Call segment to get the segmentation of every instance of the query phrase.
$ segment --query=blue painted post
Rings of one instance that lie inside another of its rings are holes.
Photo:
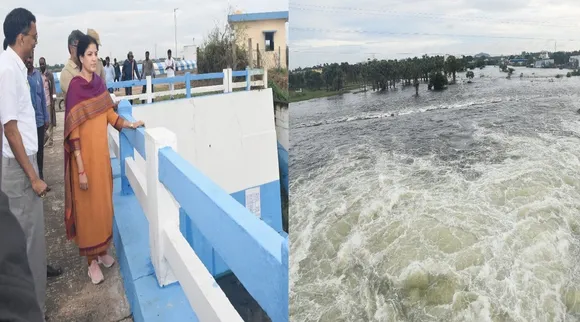
[[[288,237],[285,237],[281,247],[282,271],[281,281],[283,289],[281,293],[284,297],[282,300],[280,311],[282,312],[281,316],[283,317],[284,321],[289,321],[289,308],[288,310],[289,302],[289,298],[288,294],[289,290],[289,275],[288,271],[289,267],[289,250]]]
[[[121,183],[121,191],[122,195],[129,195],[133,193],[129,182],[126,176],[125,159],[128,157],[134,158],[134,150],[130,142],[124,133],[124,129],[119,133],[120,151],[120,157]],[[126,100],[124,100],[119,103],[118,110],[119,115],[132,115],[132,105]]]
[[[191,96],[191,87],[190,78],[190,74],[188,71],[185,75],[186,95],[187,98],[190,98]]]
[[[251,87],[251,79],[250,68],[248,67],[246,67],[246,82],[247,82],[246,86],[246,90],[249,91],[250,91]]]

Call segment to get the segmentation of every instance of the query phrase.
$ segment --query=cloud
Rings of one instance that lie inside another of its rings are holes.
[[[102,0],[91,6],[81,5],[77,0],[32,0],[25,3],[26,8],[32,11],[36,17],[39,41],[35,51],[36,61],[42,56],[46,57],[48,64],[65,63],[68,58],[67,38],[72,30],[78,29],[84,32],[89,28],[93,28],[99,33],[101,40],[100,56],[121,59],[125,58],[128,51],[133,51],[137,59],[143,59],[145,51],[149,51],[152,57],[164,57],[167,49],[175,49],[175,33],[173,8],[180,8],[177,12],[177,35],[178,51],[182,50],[184,45],[196,44],[201,44],[208,32],[217,25],[222,26],[227,22],[227,14],[238,9],[244,12],[262,12],[288,10],[288,2],[284,0],[263,1],[259,0],[235,0],[231,1],[221,0],[201,2],[182,0]],[[0,15],[3,19],[14,8],[23,6],[22,1],[12,0],[2,0]],[[1,35],[3,40],[3,29]]]
[[[577,31],[580,27],[577,18],[580,13],[580,2],[573,0],[449,0],[433,1],[429,0],[401,1],[390,0],[379,2],[368,0],[322,0],[312,3],[301,0],[291,0],[290,5],[290,68],[311,66],[315,64],[347,61],[352,62],[364,61],[369,58],[401,58],[417,56],[424,54],[475,54],[483,51],[492,54],[508,54],[528,51],[553,50],[556,44],[558,50],[580,50],[580,38]]]

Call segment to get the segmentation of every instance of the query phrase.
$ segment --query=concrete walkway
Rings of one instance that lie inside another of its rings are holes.
[[[65,271],[60,277],[48,279],[47,298],[46,305],[49,322],[125,322],[132,321],[130,310],[125,294],[119,268],[117,264],[108,269],[103,269],[105,281],[99,285],[93,285],[88,278],[86,260],[79,256],[77,247],[73,242],[66,239],[64,224],[64,185],[63,134],[64,112],[57,112],[57,127],[55,131],[54,146],[45,148],[44,157],[44,173],[46,182],[52,189],[45,199],[44,208],[48,257],[49,263],[60,267]]]

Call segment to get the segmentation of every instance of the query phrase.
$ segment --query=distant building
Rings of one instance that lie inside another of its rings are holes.
[[[569,59],[569,65],[573,68],[578,68],[580,65],[580,56],[571,56]]]
[[[539,57],[541,60],[545,60],[549,59],[549,53],[546,51],[542,51]]]
[[[528,60],[524,58],[514,58],[509,60],[509,64],[513,66],[522,66],[526,64]]]
[[[534,65],[535,68],[550,68],[555,66],[555,62],[554,59],[539,59],[541,60],[537,60]]]
[[[289,17],[288,11],[282,11],[278,12],[252,13],[238,13],[228,16],[228,23],[233,26],[240,37],[240,45],[248,50],[248,45],[250,39],[252,48],[251,48],[253,59],[253,67],[257,66],[269,68],[287,68],[287,46],[286,27]],[[260,56],[260,61],[257,60]]]

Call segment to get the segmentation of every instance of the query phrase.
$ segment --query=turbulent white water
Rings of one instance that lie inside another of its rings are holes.
[[[524,121],[526,116],[516,113],[520,105],[513,105],[501,112],[486,110],[477,117],[469,111],[460,116],[449,110],[446,115],[436,115],[438,127],[432,128],[441,147],[433,148],[428,139],[401,143],[418,125],[381,132],[376,129],[391,125],[380,120],[360,120],[347,131],[341,132],[335,127],[337,142],[318,135],[331,129],[305,129],[297,134],[290,152],[308,154],[294,157],[292,167],[290,222],[291,250],[290,286],[291,290],[291,321],[580,321],[580,122],[571,99],[560,99],[556,116],[547,117],[545,124]],[[429,130],[424,106],[400,109],[415,111],[426,119],[418,121],[410,115],[389,122],[417,122]],[[444,143],[447,134],[441,124],[460,122],[462,132]],[[326,156],[305,167],[299,165],[315,155],[326,145]],[[315,107],[298,121],[305,124],[319,116]],[[520,107],[529,109],[538,93],[530,92]],[[550,100],[546,99],[538,113],[550,113]],[[392,148],[381,142],[387,134],[392,134]],[[413,149],[413,144],[430,146],[420,153]],[[350,116],[363,114],[354,107]],[[497,115],[495,122],[488,113]]]

